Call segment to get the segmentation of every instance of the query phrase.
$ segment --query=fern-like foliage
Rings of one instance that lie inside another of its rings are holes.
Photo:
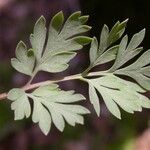
[[[119,45],[112,46],[112,44],[116,42],[119,38],[120,39],[123,34],[125,30],[126,25],[128,20],[126,20],[120,23],[119,20],[113,27],[109,33],[109,29],[107,25],[104,25],[102,30],[101,33],[100,38],[100,42],[98,45],[98,41],[96,37],[94,37],[91,45],[90,54],[90,60],[91,64],[89,64],[93,67],[110,61],[115,59],[116,57],[117,52],[119,47],[117,46]]]
[[[94,79],[86,79],[86,80],[89,84],[89,92],[90,100],[94,107],[98,116],[100,115],[100,106],[96,90],[100,93],[109,111],[115,116],[120,119],[121,119],[121,115],[118,105],[124,110],[129,113],[133,113],[136,111],[142,111],[142,107],[145,108],[150,108],[150,101],[148,98],[141,94],[139,93],[143,93],[146,91],[141,88],[141,87],[134,83],[127,81],[124,80],[117,77],[112,74],[109,74],[102,77]]]
[[[96,37],[91,38],[87,36],[79,35],[90,30],[91,26],[85,25],[88,19],[88,16],[81,16],[81,12],[74,12],[65,22],[63,13],[59,12],[51,20],[48,30],[46,28],[46,21],[43,16],[39,18],[34,27],[33,34],[30,35],[31,48],[28,49],[22,41],[17,45],[16,52],[16,57],[11,60],[12,66],[18,71],[24,74],[31,76],[31,79],[25,87],[21,88],[15,88],[9,91],[7,98],[12,101],[11,108],[14,112],[15,116],[15,120],[18,120],[32,116],[32,121],[39,124],[39,127],[46,136],[49,132],[53,122],[58,130],[63,131],[65,127],[65,121],[73,127],[76,123],[80,124],[84,123],[83,115],[90,113],[88,109],[80,105],[75,103],[86,99],[82,94],[77,94],[73,91],[65,91],[60,89],[57,84],[54,83],[68,80],[77,79],[89,83],[89,98],[98,116],[100,115],[100,106],[98,94],[102,97],[106,106],[111,113],[118,118],[121,119],[121,115],[120,108],[129,113],[133,113],[136,111],[140,111],[144,108],[150,108],[150,101],[148,97],[144,96],[145,92],[150,90],[150,50],[143,52],[143,47],[139,46],[143,40],[145,35],[145,29],[142,30],[134,35],[128,43],[128,36],[126,35],[121,39],[125,31],[128,19],[122,22],[118,22],[109,30],[108,26],[104,25],[101,32],[99,43]],[[91,43],[90,52],[89,50],[90,66],[81,74],[75,75],[67,77],[62,80],[39,83],[35,86],[31,85],[32,80],[38,71],[44,71],[52,73],[62,72],[68,68],[68,62],[76,56],[76,51],[82,49],[83,45]],[[99,65],[104,64],[113,60],[112,66],[107,70],[88,73],[92,68]],[[134,82],[123,79],[120,75],[130,76],[134,81]],[[32,109],[29,99],[33,101],[33,112]],[[129,60],[132,60],[132,64],[128,65]],[[140,55],[138,54],[142,53],[141,57],[134,57]]]
[[[89,26],[84,24],[88,21],[88,16],[81,16],[81,12],[76,12],[71,15],[67,20],[68,21],[64,22],[64,17],[63,12],[58,12],[52,19],[50,23],[48,31],[47,32],[46,25],[46,21],[45,19],[42,15],[35,24],[33,34],[30,35],[30,40],[32,47],[31,49],[34,54],[34,56],[32,55],[28,55],[28,52],[25,43],[21,42],[18,45],[16,49],[16,58],[13,58],[11,62],[13,67],[18,71],[27,75],[33,76],[39,71],[44,71],[54,73],[63,71],[67,69],[69,65],[68,64],[69,61],[74,58],[76,54],[76,50],[82,49],[83,45],[89,44],[91,40],[92,39],[86,36],[79,36],[79,34],[84,33],[90,30],[92,28]],[[47,43],[46,41],[46,35],[48,35]]]
[[[39,127],[40,127],[44,134],[48,134],[49,131],[51,126],[51,122],[53,121],[56,127],[61,131],[63,131],[65,126],[65,123],[64,118],[70,125],[75,126],[76,123],[83,124],[84,120],[82,115],[90,113],[89,112],[89,110],[80,105],[72,104],[72,103],[80,101],[86,99],[80,94],[74,94],[74,91],[64,91],[60,89],[59,89],[57,84],[52,84],[48,86],[42,86],[38,88],[31,93],[25,93],[23,90],[19,89],[12,89],[8,94],[8,99],[12,100],[11,108],[15,111],[15,120],[19,120],[24,118],[24,117],[28,118],[31,114],[31,108],[28,97],[32,99],[34,103],[34,106],[32,115],[32,119],[34,123],[39,123]]]
[[[90,60],[90,64],[88,68],[81,74],[84,76],[86,76],[87,72],[94,67],[98,65],[106,63],[111,61],[115,59],[116,57],[117,52],[119,47],[118,45],[113,45],[116,41],[120,39],[123,34],[125,30],[125,29],[128,19],[120,23],[119,21],[114,25],[110,31],[109,30],[108,26],[106,25],[103,26],[100,36],[100,40],[99,44],[98,41],[96,37],[93,37],[89,54]]]
[[[58,12],[52,19],[50,23],[48,31],[47,32],[46,25],[46,19],[42,16],[39,18],[34,27],[33,34],[30,35],[30,40],[32,48],[28,49],[24,42],[20,41],[17,46],[16,51],[16,58],[12,58],[11,63],[14,68],[18,71],[29,76],[34,77],[38,71],[44,71],[54,73],[60,72],[65,70],[69,67],[68,62],[75,57],[77,50],[82,49],[83,45],[90,43],[92,39],[86,36],[80,36],[79,34],[89,31],[91,27],[85,24],[88,20],[88,16],[81,16],[81,12],[74,12],[64,23],[64,17],[63,12]],[[38,123],[40,127],[44,134],[48,134],[51,126],[51,122],[53,121],[55,125],[60,131],[64,130],[65,125],[64,118],[70,125],[75,126],[76,122],[77,123],[83,124],[83,114],[90,113],[87,109],[79,105],[74,105],[70,103],[80,101],[86,98],[80,94],[74,94],[74,91],[63,91],[59,89],[57,85],[52,85],[40,87],[31,93],[27,93],[22,89],[12,89],[8,94],[8,99],[13,100],[11,107],[15,114],[15,120],[19,120],[24,118],[24,117],[28,118],[31,114],[31,107],[29,102],[29,98],[33,99],[34,105],[32,117],[33,122]],[[46,39],[47,35],[49,37]]]
[[[131,65],[120,68],[124,65],[130,60],[136,56],[143,51],[143,47],[138,47],[144,39],[145,33],[145,29],[142,30],[134,35],[128,45],[128,36],[126,35],[123,37],[119,45],[115,45],[109,46],[114,42],[107,42],[111,40],[110,39],[108,27],[105,24],[101,32],[100,41],[100,47],[95,36],[91,44],[89,58],[90,56],[90,66],[83,72],[83,76],[87,75],[88,71],[97,65],[99,65],[111,61],[115,59],[114,63],[110,69],[105,71],[103,75],[99,72],[102,76],[94,79],[89,79],[83,78],[89,85],[89,95],[90,101],[93,105],[98,116],[100,115],[100,108],[99,99],[96,90],[100,93],[109,111],[115,116],[121,120],[121,114],[118,105],[125,111],[130,113],[134,113],[134,111],[140,111],[144,108],[150,108],[150,100],[141,93],[146,93],[146,90],[150,90],[150,65],[149,67],[150,59],[150,50],[147,51]],[[141,87],[138,85],[129,81],[123,80],[115,75],[125,75],[131,77],[141,85]],[[111,30],[112,36],[111,34],[112,41],[116,41],[120,38],[122,34],[120,36],[116,36],[115,34],[114,28],[117,30],[116,24]],[[127,20],[121,23],[121,27],[123,28],[121,33],[123,33]],[[106,50],[107,48],[108,46],[108,50]]]

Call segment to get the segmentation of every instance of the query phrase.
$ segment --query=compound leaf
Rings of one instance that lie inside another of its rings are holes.
[[[100,43],[98,44],[97,38],[94,37],[91,44],[90,53],[90,68],[94,67],[98,65],[106,63],[115,59],[118,51],[119,47],[118,45],[110,47],[111,45],[117,41],[121,37],[125,30],[126,25],[128,20],[126,20],[120,23],[119,20],[113,27],[109,33],[109,29],[107,25],[104,25],[101,32],[100,39]]]
[[[144,54],[139,57],[135,62],[128,66],[117,70],[113,73],[118,74],[129,76],[135,80],[144,88],[148,90],[150,90],[150,66],[148,66],[150,62],[149,60],[150,56],[150,50],[147,50]]]
[[[61,131],[63,131],[65,126],[65,119],[70,125],[75,126],[76,123],[80,124],[84,124],[84,120],[83,115],[89,113],[89,110],[82,106],[73,103],[76,102],[81,101],[85,99],[84,95],[79,94],[75,94],[74,91],[64,91],[60,89],[59,89],[57,84],[52,84],[48,86],[42,86],[38,88],[31,93],[26,93],[21,89],[12,89],[8,94],[8,100],[9,98],[12,102],[13,101],[11,105],[12,110],[14,110],[15,114],[15,120],[19,120],[24,118],[25,117],[29,117],[31,114],[31,108],[28,97],[32,99],[33,101],[33,110],[32,119],[34,123],[38,123],[40,128],[45,135],[49,133],[51,126],[52,121],[56,127]]]
[[[119,48],[116,59],[114,65],[110,68],[110,72],[112,72],[116,70],[126,63],[127,62],[133,58],[140,53],[143,49],[142,47],[137,47],[140,45],[144,38],[145,34],[145,29],[141,30],[138,34],[137,32],[132,38],[129,44],[130,45],[126,45],[128,44],[128,37],[127,35],[123,37],[123,38],[119,46]]]
[[[97,89],[97,91],[101,94],[108,109],[113,115],[120,119],[121,118],[120,111],[118,106],[119,106],[124,110],[129,113],[133,113],[136,111],[141,111],[143,106],[143,108],[150,108],[150,101],[148,98],[141,94],[139,93],[143,93],[146,91],[136,84],[129,81],[127,81],[113,75],[113,74],[109,74],[95,79],[83,79],[89,83],[89,90],[91,91],[91,87]],[[98,98],[94,98],[96,102],[94,102],[98,104]],[[96,93],[93,89],[92,91],[94,94],[95,95]],[[96,111],[98,110],[96,109],[98,108],[94,107]],[[91,92],[89,93],[91,96]]]
[[[131,65],[123,67],[122,66],[130,60],[139,54],[143,49],[142,47],[137,47],[140,45],[144,38],[145,34],[145,29],[144,29],[137,33],[133,36],[131,40],[128,45],[128,35],[124,36],[119,46],[119,48],[116,59],[113,65],[109,70],[109,72],[113,72],[115,74],[124,75],[128,76],[132,78],[140,84],[144,89],[149,90],[150,90],[150,74],[149,76],[150,70],[149,64],[150,62],[150,50],[148,50],[143,54],[134,62]]]
[[[100,106],[99,99],[97,92],[101,95],[109,111],[118,118],[121,119],[121,113],[120,108],[129,113],[133,113],[136,111],[142,111],[142,108],[150,108],[150,99],[143,95],[146,90],[150,90],[150,65],[149,67],[150,49],[144,53],[134,62],[130,65],[126,66],[127,62],[139,54],[143,49],[143,47],[139,47],[145,36],[145,29],[142,30],[134,35],[128,43],[128,36],[126,35],[123,37],[119,45],[115,45],[116,41],[121,38],[125,30],[128,19],[120,23],[119,21],[109,30],[108,26],[104,25],[102,29],[99,43],[95,36],[93,39],[86,36],[79,35],[88,31],[92,28],[84,23],[88,21],[88,16],[81,16],[81,11],[71,14],[65,22],[62,10],[52,18],[49,26],[48,33],[46,27],[46,19],[42,16],[39,18],[34,27],[33,34],[30,35],[30,40],[32,48],[28,50],[26,46],[23,42],[19,42],[16,49],[16,58],[11,59],[11,64],[17,71],[33,77],[39,71],[44,71],[54,73],[61,72],[65,70],[69,67],[68,62],[76,56],[76,51],[80,49],[85,45],[91,42],[90,53],[89,51],[90,61],[90,65],[82,74],[83,77],[87,76],[89,70],[98,65],[109,62],[115,59],[114,63],[110,69],[103,72],[91,73],[92,78],[79,78],[82,80],[88,82],[89,86],[89,98],[98,116],[100,115]],[[23,89],[13,89],[9,92],[7,97],[12,101],[11,108],[14,112],[15,116],[15,120],[19,120],[25,117],[28,118],[31,114],[31,106],[29,102],[29,98],[33,100],[33,108],[32,119],[34,123],[38,123],[40,128],[45,135],[46,135],[50,132],[52,122],[58,130],[63,131],[65,127],[65,121],[72,126],[76,124],[83,124],[84,120],[83,115],[89,113],[89,110],[82,106],[74,103],[85,99],[83,95],[74,93],[74,91],[64,91],[59,88],[57,84],[53,84],[46,86],[41,86],[30,93],[26,93]],[[115,75],[125,75],[134,79],[138,84],[122,79]],[[94,74],[96,76],[102,76],[97,78],[93,78]]]
[[[52,88],[51,86],[41,87],[37,89],[31,94],[33,96],[30,96],[34,99],[34,103],[36,103],[38,102],[42,110],[43,109],[48,110],[52,121],[53,121],[56,127],[61,131],[63,131],[65,126],[65,119],[70,125],[74,126],[77,123],[83,124],[83,118],[81,115],[89,113],[89,111],[85,108],[79,105],[75,105],[71,104],[71,103],[83,100],[85,98],[80,94],[74,94],[74,91],[63,91],[59,89],[58,90],[58,86],[52,85]],[[38,113],[43,113],[39,111]],[[37,111],[39,110],[38,108]],[[51,128],[46,128],[49,129]],[[36,113],[37,115],[37,112]]]
[[[62,11],[61,11],[55,15],[51,20],[48,31],[48,35],[47,32],[46,25],[46,21],[44,17],[42,16],[38,19],[34,27],[33,34],[30,35],[30,40],[34,57],[33,55],[29,57],[27,49],[24,43],[22,42],[19,43],[16,50],[16,55],[17,59],[15,58],[12,59],[12,65],[16,70],[20,72],[28,75],[33,76],[39,71],[44,71],[54,73],[61,72],[67,69],[69,65],[68,64],[70,60],[74,58],[76,53],[74,51],[81,49],[84,45],[89,44],[92,40],[92,38],[85,36],[81,36],[78,34],[84,33],[90,30],[92,28],[89,26],[84,24],[88,21],[88,16],[81,16],[81,12],[76,12],[71,15],[70,16],[66,21],[65,23],[64,18],[64,16]],[[45,38],[47,37],[48,39]]]
[[[44,51],[41,60],[42,63],[48,62],[46,61],[52,59],[54,60],[56,55],[59,54],[60,59],[63,59],[64,55],[64,53],[69,53],[67,52],[75,51],[80,49],[85,45],[91,42],[92,39],[86,36],[79,36],[79,34],[89,31],[91,28],[90,26],[84,25],[84,24],[88,18],[87,16],[81,16],[81,12],[76,12],[71,15],[67,20],[65,23],[64,20],[63,14],[62,12],[58,12],[52,19],[49,27],[48,36],[48,40]],[[66,63],[65,65],[61,63],[60,64],[54,64],[53,62],[53,68],[56,67],[55,72],[59,72],[63,71],[68,68],[68,65]],[[51,69],[47,69],[47,71],[44,66],[42,69],[43,64],[41,67],[39,64],[39,68],[44,71],[52,72],[51,71]],[[68,58],[69,59],[65,58],[67,63],[73,58],[68,57]],[[60,68],[59,66],[57,65],[60,65]]]

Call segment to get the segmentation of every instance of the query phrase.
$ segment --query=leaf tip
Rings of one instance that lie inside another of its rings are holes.
[[[46,21],[46,20],[44,16],[42,15],[36,22],[34,28],[35,31],[35,28],[39,25],[43,24],[45,27]]]
[[[125,24],[129,21],[129,18],[125,19],[122,23],[126,23]]]
[[[143,38],[145,37],[146,29],[147,28],[142,29],[138,34],[138,35],[142,35],[142,39]]]
[[[26,48],[26,45],[25,44],[22,40],[18,42],[20,43],[17,44],[17,48],[15,49],[17,49],[22,46],[22,47]]]
[[[92,38],[85,36],[79,36],[73,39],[77,42],[77,43],[82,45],[86,45],[90,43],[91,43],[91,42],[93,38]]]
[[[73,15],[72,13],[68,19],[69,20],[73,21],[74,20],[78,20],[81,15],[81,11],[77,11],[73,13]]]
[[[51,26],[57,31],[59,31],[64,21],[64,15],[62,11],[58,12],[52,19],[51,22]]]
[[[84,24],[88,21],[89,17],[89,15],[84,15],[86,16],[81,16],[79,19],[82,24]]]
[[[117,115],[119,116],[115,116],[120,120],[121,120],[121,115]]]

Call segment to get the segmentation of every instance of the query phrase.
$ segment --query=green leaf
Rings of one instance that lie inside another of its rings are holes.
[[[135,62],[128,66],[117,70],[113,73],[118,74],[129,76],[135,80],[144,88],[148,90],[150,90],[150,66],[148,66],[150,63],[149,59],[150,57],[150,50],[147,50],[144,54],[139,57]]]
[[[52,56],[40,64],[42,65],[39,66],[39,70],[41,70],[53,73],[60,72],[66,70],[68,67],[69,66],[68,63],[71,59],[75,57],[76,53],[74,52],[62,52],[64,53],[59,53],[53,56]]]
[[[89,84],[89,98],[91,103],[92,103],[95,110],[98,116],[100,115],[100,106],[99,99],[97,95],[96,91],[93,85],[91,84]]]
[[[46,25],[46,21],[44,17],[42,16],[38,19],[34,27],[33,34],[30,35],[30,41],[32,47],[28,53],[32,55],[27,55],[28,52],[26,47],[24,43],[22,42],[19,43],[16,49],[16,55],[17,59],[15,58],[12,59],[12,65],[16,70],[20,72],[28,75],[33,76],[39,71],[44,71],[48,72],[53,73],[61,72],[65,70],[69,67],[68,62],[75,57],[75,53],[73,52],[83,48],[83,46],[89,44],[92,40],[92,38],[85,36],[81,36],[80,34],[84,33],[90,30],[92,28],[89,26],[84,24],[88,21],[89,16],[81,16],[81,12],[76,12],[71,15],[70,16],[65,22],[64,20],[64,16],[62,11],[60,11],[52,18],[49,26],[48,33],[47,32]],[[33,55],[31,51],[31,50],[32,49]],[[60,61],[58,59],[59,57]],[[59,61],[58,63],[56,62]]]
[[[31,93],[26,93],[21,89],[13,89],[8,93],[8,97],[6,97],[12,101],[13,101],[11,105],[12,110],[14,110],[15,114],[15,120],[18,120],[29,117],[31,114],[31,108],[28,97],[32,99],[33,101],[33,108],[32,119],[34,123],[38,123],[40,128],[46,136],[49,132],[51,127],[52,121],[54,124],[58,129],[58,130],[63,131],[65,126],[65,119],[70,125],[74,126],[78,123],[79,124],[83,124],[84,120],[83,115],[86,114],[90,113],[89,110],[82,106],[73,103],[80,101],[85,100],[84,96],[80,94],[75,94],[74,91],[64,91],[60,89],[59,89],[57,84],[52,84],[47,86],[42,86],[38,88]]]
[[[149,62],[150,54],[150,50],[146,51],[142,56],[133,63],[130,65],[126,67],[120,68],[121,67],[127,62],[139,54],[143,49],[142,47],[137,48],[140,45],[144,38],[145,34],[145,28],[138,33],[135,34],[132,38],[128,45],[127,46],[128,40],[128,36],[124,36],[119,46],[119,48],[116,59],[114,65],[110,68],[109,72],[113,72],[115,74],[125,75],[130,77],[134,79],[136,81],[144,88],[147,90],[150,90],[150,80],[149,75],[150,69],[148,65],[149,65],[150,61]]]
[[[63,12],[61,11],[52,18],[49,26],[48,33],[46,27],[46,19],[42,16],[39,18],[34,27],[33,33],[30,37],[30,40],[32,48],[28,50],[26,46],[23,42],[19,42],[16,49],[16,58],[11,59],[12,66],[20,72],[33,77],[39,71],[44,71],[52,73],[62,72],[68,68],[70,60],[76,56],[76,51],[80,49],[91,42],[90,52],[90,65],[82,74],[83,77],[91,77],[89,78],[81,78],[79,79],[88,82],[89,86],[89,99],[93,106],[98,116],[100,115],[100,104],[98,94],[99,93],[103,99],[106,106],[111,113],[118,118],[121,119],[121,113],[120,108],[129,113],[133,113],[136,111],[142,111],[142,108],[150,108],[150,99],[142,94],[149,90],[150,90],[150,50],[145,52],[135,61],[130,65],[126,66],[128,62],[140,53],[143,49],[143,47],[139,47],[145,36],[145,29],[144,29],[137,33],[128,42],[128,36],[126,35],[123,37],[119,45],[114,43],[121,38],[125,30],[128,19],[122,22],[118,21],[110,31],[107,25],[103,26],[100,36],[100,41],[98,42],[97,38],[91,38],[80,34],[90,31],[91,27],[85,24],[88,20],[89,16],[82,16],[80,11],[73,13],[65,22]],[[33,106],[32,119],[34,123],[38,123],[40,128],[46,136],[49,132],[53,122],[58,130],[63,131],[65,127],[65,121],[72,126],[76,124],[83,124],[84,120],[83,115],[88,114],[89,110],[82,106],[75,103],[85,99],[84,95],[77,94],[73,91],[62,91],[57,84],[53,84],[46,86],[41,86],[28,94],[23,89],[12,89],[6,97],[12,101],[11,108],[14,112],[16,121],[24,118],[28,118],[31,114],[31,107],[29,99],[33,100]],[[114,63],[109,70],[101,72],[95,72],[91,73],[87,76],[88,72],[94,67],[114,60],[115,59]],[[125,75],[134,79],[138,84],[122,79],[115,75]],[[69,77],[69,79],[74,79],[74,75],[73,78]]]
[[[116,46],[114,46],[110,48],[99,57],[97,58],[94,64],[95,66],[98,65],[106,63],[115,59],[118,51],[119,47],[117,44]]]
[[[98,47],[98,42],[96,37],[94,37],[91,43],[90,52],[89,50],[90,55],[89,53],[90,59],[90,63],[93,64],[94,64],[95,60],[97,59]]]
[[[133,58],[140,53],[143,49],[144,48],[140,47],[138,49],[139,44],[140,45],[144,38],[145,33],[145,29],[142,30],[138,33],[133,36],[128,46],[127,45],[128,41],[128,37],[127,35],[123,37],[123,38],[119,46],[119,48],[116,59],[114,65],[110,68],[110,72],[113,72],[119,68],[127,62]]]
[[[63,24],[64,20],[64,16],[62,11],[61,11],[58,13],[52,18],[51,25],[55,30],[59,32]]]
[[[102,54],[108,47],[108,43],[109,33],[109,29],[107,25],[104,25],[101,32],[100,37],[100,42],[99,49],[101,52]]]
[[[30,36],[30,40],[32,47],[34,51],[34,53],[36,57],[37,60],[39,61],[42,55],[42,52],[44,47],[46,36],[46,21],[44,17],[42,15],[37,21],[34,27],[33,35],[32,33]]]
[[[90,43],[92,39],[86,36],[79,36],[79,34],[84,33],[90,30],[92,28],[89,26],[83,24],[88,20],[88,16],[81,16],[81,12],[76,12],[71,15],[67,20],[65,23],[64,20],[63,14],[62,12],[58,12],[52,19],[49,27],[48,38],[47,43],[44,52],[43,50],[43,55],[40,62],[44,63],[45,64],[48,59],[50,63],[51,62],[55,59],[55,57],[58,53],[61,60],[64,56],[64,53],[66,53],[78,50],[80,49],[85,45]],[[56,71],[54,72],[59,72],[63,71],[68,68],[68,65],[64,65],[65,62],[69,63],[68,62],[70,61],[70,57],[67,58],[69,59],[65,58],[66,60],[63,64],[59,64],[61,66],[57,66],[59,65],[57,64],[52,64]],[[45,67],[43,68],[39,65],[41,70],[48,71],[46,72],[51,72],[51,69],[45,69]],[[72,56],[71,60],[73,58]]]
[[[106,63],[115,59],[116,57],[117,52],[119,48],[119,47],[118,45],[114,46],[111,47],[104,52],[102,54],[101,52],[98,48],[98,43],[96,38],[94,36],[92,43],[91,42],[90,55],[90,62],[92,67],[105,63]]]
[[[114,25],[109,34],[108,41],[107,40],[108,45],[110,45],[115,42],[120,38],[121,38],[121,37],[123,34],[125,30],[126,25],[128,21],[128,19],[126,19],[126,20],[120,23],[119,21]]]
[[[65,126],[65,119],[70,125],[75,126],[76,123],[83,124],[84,122],[83,115],[89,113],[89,110],[82,106],[72,103],[80,101],[85,99],[83,95],[79,94],[75,94],[74,91],[64,91],[60,89],[59,89],[57,84],[52,84],[48,86],[42,86],[38,88],[31,93],[26,94],[22,89],[13,89],[8,93],[8,97],[7,98],[13,101],[11,105],[12,110],[14,110],[15,114],[15,120],[18,120],[29,117],[31,113],[31,107],[29,102],[28,97],[32,99],[34,103],[33,104],[33,110],[32,119],[34,123],[38,123],[40,128],[45,135],[49,133],[51,126],[52,121],[60,131],[63,131]]]
[[[16,58],[12,58],[11,61],[12,66],[18,71],[27,75],[31,76],[32,74],[35,63],[35,59],[33,55],[32,55],[28,55],[29,52],[31,54],[31,50],[32,52],[31,48],[28,52],[26,45],[21,41],[20,41],[17,46],[16,51]]]
[[[79,44],[83,45],[87,45],[88,44],[92,41],[92,38],[84,36],[79,36],[74,38],[73,37],[74,41],[75,41]]]
[[[140,73],[141,73],[146,76],[149,77],[150,77],[150,66],[145,67],[141,68]]]
[[[109,74],[95,79],[83,79],[89,83],[89,90],[90,92],[89,94],[90,98],[92,93],[94,93],[94,96],[97,104],[98,104],[98,100],[96,94],[95,96],[96,92],[93,89],[94,87],[100,93],[103,98],[106,105],[109,111],[115,116],[120,119],[121,118],[120,111],[118,106],[119,106],[124,110],[129,113],[133,113],[136,111],[141,111],[143,106],[143,108],[150,108],[150,101],[148,98],[141,94],[139,93],[143,93],[146,91],[136,84],[129,81],[127,81],[113,75],[113,74]],[[96,106],[95,104],[95,109],[97,110]],[[91,89],[92,86],[92,90]]]
[[[90,59],[90,70],[93,66],[94,67],[101,64],[106,63],[115,59],[118,51],[119,47],[118,45],[110,47],[111,45],[117,41],[121,37],[125,30],[126,25],[128,20],[126,20],[120,23],[119,20],[113,27],[109,33],[109,29],[107,25],[104,25],[101,32],[100,38],[100,42],[98,45],[98,42],[96,38],[94,37],[91,44],[90,53],[89,55]]]
[[[46,135],[49,133],[51,126],[51,118],[49,113],[47,109],[46,110],[44,106],[43,106],[38,98],[34,98],[33,96],[34,105],[32,117],[33,122],[35,123],[39,123],[39,126],[43,133]]]
[[[142,42],[145,36],[145,29],[142,30],[138,33],[133,36],[127,48],[127,50],[132,50],[137,48]]]
[[[74,126],[77,123],[83,124],[83,119],[82,115],[85,114],[89,113],[89,111],[85,108],[79,105],[77,105],[71,104],[71,103],[83,100],[84,99],[86,99],[80,94],[74,94],[74,91],[63,91],[59,89],[57,85],[49,85],[51,86],[41,87],[37,89],[32,93],[31,94],[31,98],[35,99],[34,100],[35,105],[39,105],[40,109],[36,109],[36,112],[32,113],[37,116],[32,118],[37,118],[38,115],[38,119],[33,119],[40,123],[40,121],[44,122],[44,117],[42,113],[46,113],[47,109],[49,113],[52,121],[53,121],[56,127],[61,131],[63,131],[65,126],[65,119],[70,125]],[[50,124],[49,127],[46,127],[42,126],[42,130],[43,132],[43,128],[48,132],[50,128]],[[48,120],[47,118],[45,121]]]
[[[85,16],[83,16],[79,17],[80,22],[83,24],[85,24],[88,20],[89,16],[87,15]]]
[[[13,101],[11,105],[11,109],[14,110],[15,116],[15,120],[20,120],[24,118],[24,117],[28,118],[29,117],[31,113],[31,109],[30,104],[28,98],[26,94],[23,90],[19,89],[12,89],[8,94],[7,98],[12,101]]]

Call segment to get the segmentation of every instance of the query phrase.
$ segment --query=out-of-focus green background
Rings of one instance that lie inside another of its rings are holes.
[[[32,31],[35,21],[43,14],[49,22],[54,14],[61,10],[68,16],[72,12],[78,10],[82,10],[82,14],[90,14],[89,25],[94,26],[89,35],[99,37],[100,30],[105,22],[110,27],[118,20],[122,21],[129,17],[127,32],[129,36],[145,27],[147,31],[146,37],[143,43],[146,50],[150,47],[150,0],[0,0],[0,93],[7,91],[13,87],[21,87],[28,79],[28,78],[12,69],[10,65],[10,58],[14,56],[15,47],[19,40],[22,40],[29,45],[29,36]],[[14,122],[13,117],[13,113],[10,109],[10,101],[0,101],[0,150],[150,150],[150,131],[149,127],[150,111],[144,109],[142,113],[137,113],[133,115],[128,114],[122,111],[122,120],[119,120],[113,117],[106,109],[102,101],[101,102],[101,115],[98,119],[91,106],[88,102],[84,104],[92,111],[91,115],[85,117],[85,126],[78,125],[75,127],[71,127],[67,125],[63,133],[59,133],[53,125],[49,136],[44,136],[38,127],[39,126],[33,124],[30,119]],[[52,78],[57,78],[61,76],[78,73],[84,70],[88,64],[88,45],[78,54],[77,58],[70,63],[71,67],[66,71],[62,73],[54,75],[55,74],[40,73],[34,81],[35,82],[41,81]],[[88,100],[87,91],[87,85],[76,81],[69,81],[59,85],[64,89],[73,89],[85,95]],[[150,97],[149,93],[146,95]]]

